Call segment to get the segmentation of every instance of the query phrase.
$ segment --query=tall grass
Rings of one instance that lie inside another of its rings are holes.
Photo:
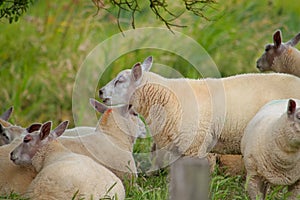
[[[7,24],[1,21],[0,46],[0,77],[1,83],[0,92],[1,112],[13,105],[15,109],[11,122],[26,126],[35,121],[43,122],[52,119],[55,125],[64,120],[72,120],[72,91],[76,73],[87,55],[96,45],[113,35],[119,32],[114,15],[103,10],[97,15],[91,1],[65,0],[56,0],[52,1],[36,1],[25,16],[16,24]],[[258,72],[255,68],[255,60],[263,52],[265,43],[272,42],[272,33],[279,28],[283,31],[284,38],[289,39],[299,31],[300,6],[296,6],[299,0],[279,1],[281,0],[267,1],[254,0],[250,1],[231,0],[227,1],[221,1],[208,11],[210,22],[186,13],[175,22],[188,26],[182,29],[173,28],[191,37],[202,45],[214,60],[223,76],[249,72]],[[122,69],[131,67],[135,62],[141,61],[150,54],[154,56],[155,62],[164,64],[177,70],[186,77],[199,78],[198,74],[190,68],[188,62],[169,52],[149,49],[134,51],[122,56],[110,65],[99,82],[98,87],[102,86],[117,74]],[[165,171],[154,177],[141,176],[134,185],[127,184],[127,199],[168,199],[168,177]],[[244,177],[227,177],[221,174],[214,173],[210,190],[212,199],[248,199],[244,188],[245,182]],[[136,20],[136,27],[165,27],[152,13],[143,8],[148,4],[144,2],[141,6],[141,13],[137,13]],[[135,147],[135,152],[141,152],[150,148],[151,140],[139,142]],[[120,21],[124,30],[131,28],[128,17],[125,13]],[[286,193],[285,189],[274,189],[275,193],[269,199],[275,198]],[[10,199],[18,199],[17,194],[7,197],[0,197]],[[143,168],[149,164],[145,161],[138,164]],[[115,9],[109,8],[115,13]]]

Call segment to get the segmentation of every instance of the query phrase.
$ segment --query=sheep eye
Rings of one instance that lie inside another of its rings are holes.
[[[270,44],[269,46],[268,44],[265,48],[265,51],[268,52],[271,48]]]
[[[125,82],[125,80],[124,76],[119,76],[121,77],[117,77],[119,78],[115,81],[114,86],[118,85],[117,84]]]
[[[116,87],[116,85],[121,81],[117,80],[116,80],[114,84],[114,87]]]

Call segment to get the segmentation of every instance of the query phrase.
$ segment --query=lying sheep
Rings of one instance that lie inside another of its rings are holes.
[[[252,200],[259,198],[260,199],[264,199],[266,191],[266,184],[270,183],[274,185],[288,185],[292,195],[290,199],[296,199],[297,194],[300,198],[300,125],[300,108],[296,108],[296,102],[299,106],[300,100],[274,100],[262,107],[246,127],[244,135],[241,142],[241,148],[249,182],[248,185],[248,192]]]
[[[128,178],[135,177],[137,172],[133,157],[131,153],[134,140],[134,134],[146,131],[144,125],[133,110],[127,106],[108,107],[92,99],[91,102],[100,112],[104,113],[100,120],[96,132],[94,127],[89,134],[87,131],[82,134],[82,130],[86,131],[90,128],[79,127],[72,129],[67,129],[72,131],[71,135],[80,135],[76,137],[66,137],[62,136],[57,139],[63,143],[63,144],[73,151],[77,153],[89,156],[96,161],[112,170],[117,176],[124,180]],[[0,194],[7,194],[7,191],[15,191],[22,194],[30,182],[35,175],[34,171],[28,174],[24,172],[23,177],[27,177],[28,181],[22,184],[17,184],[17,181],[13,181],[19,179],[22,173],[22,168],[19,173],[15,173],[14,178],[4,178],[12,176],[10,172],[11,171],[19,170],[19,166],[12,165],[8,158],[9,152],[15,147],[16,141],[20,141],[21,137],[17,137],[11,144],[7,145],[9,150],[4,151],[0,149],[0,157],[1,161],[0,166],[1,170],[0,175]],[[40,129],[41,124],[34,124],[27,128],[23,128],[26,134]],[[12,179],[11,184],[6,184],[5,186],[6,181]],[[106,115],[104,111],[108,111]],[[10,167],[3,167],[8,165]],[[76,130],[79,128],[79,132]],[[3,181],[1,177],[4,177]],[[2,190],[1,188],[6,187]]]
[[[13,191],[19,194],[23,194],[26,190],[28,186],[36,175],[36,171],[30,166],[18,166],[12,163],[9,156],[10,152],[21,142],[21,138],[17,137],[9,144],[2,146],[0,146],[0,195],[7,195],[11,193]],[[33,125],[28,128],[27,127],[27,131],[31,132],[35,131],[39,129],[39,127],[35,125]]]
[[[285,43],[282,43],[281,31],[277,30],[274,34],[273,36],[273,40],[274,44],[270,44],[266,45],[264,54],[257,60],[257,68],[261,71],[270,71],[286,73],[292,74],[297,76],[300,77],[300,53],[294,46],[299,42],[300,38],[300,33],[299,33],[293,38],[289,41]]]
[[[90,102],[96,110],[102,113],[102,116],[95,130],[89,134],[77,137],[60,137],[59,141],[73,152],[86,155],[92,158],[114,172],[117,176],[123,180],[129,178],[129,179],[136,176],[137,172],[136,166],[132,155],[134,142],[137,135],[142,132],[146,132],[144,125],[132,108],[127,105],[119,106],[115,106],[110,108],[91,98]]]
[[[226,154],[241,154],[240,147],[240,142],[246,125],[260,108],[264,104],[271,100],[281,98],[300,98],[300,79],[291,75],[283,74],[245,74],[221,79],[209,78],[200,80],[182,79],[168,79],[154,73],[149,72],[152,65],[152,57],[148,57],[142,64],[136,63],[131,70],[128,69],[121,72],[111,81],[105,86],[99,90],[99,95],[105,104],[111,104],[128,103],[133,106],[135,110],[143,116],[159,149],[167,149],[180,155],[203,156],[213,147],[215,142],[218,141],[212,151],[217,153]]]
[[[92,198],[96,199],[103,198],[108,196],[113,197],[117,197],[121,200],[125,198],[125,190],[120,179],[116,177],[113,173],[87,156],[76,154],[72,152],[61,144],[56,138],[62,134],[68,125],[68,121],[62,123],[50,133],[51,127],[51,122],[44,123],[39,131],[27,134],[24,138],[22,143],[11,152],[11,159],[15,164],[23,166],[32,165],[38,173],[28,188],[25,196],[31,199],[47,200],[50,199],[73,199]]]

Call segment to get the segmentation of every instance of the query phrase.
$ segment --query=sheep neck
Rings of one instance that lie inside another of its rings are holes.
[[[296,48],[292,47],[287,47],[282,53],[280,56],[276,57],[275,58],[274,60],[271,68],[275,71],[286,73],[294,74],[296,75],[300,75],[300,74],[297,74],[297,69],[300,62],[300,53]]]
[[[130,137],[129,133],[128,135],[121,129],[120,129],[119,125],[115,123],[114,119],[111,119],[111,115],[110,118],[104,123],[101,119],[96,128],[96,132],[99,132],[97,133],[94,135],[99,138],[98,133],[100,132],[111,138],[113,142],[123,149],[126,149],[132,152],[133,150],[133,141],[132,137]],[[131,129],[127,129],[125,130],[129,130]],[[114,123],[109,123],[112,122]]]
[[[42,146],[36,153],[33,157],[32,160],[32,164],[36,171],[39,172],[46,166],[50,163],[51,163],[55,160],[62,158],[62,155],[60,154],[63,154],[71,152],[71,151],[66,148],[59,142],[55,140],[50,142],[49,143]]]
[[[294,153],[295,154],[299,154],[299,151],[300,147],[297,141],[298,140],[299,142],[299,139],[297,139],[297,135],[300,135],[299,130],[295,130],[295,122],[292,121],[288,119],[286,113],[284,113],[276,124],[274,124],[273,130],[275,130],[275,138],[274,140],[276,144],[281,151],[286,153],[290,155]],[[282,124],[286,124],[283,127]]]
[[[178,132],[180,124],[181,111],[181,107],[179,102],[174,93],[170,91],[166,84],[161,84],[157,79],[155,83],[146,81],[138,88],[135,91],[131,97],[130,102],[139,114],[140,114],[144,117],[152,135],[159,148],[168,146],[171,142],[175,140],[173,132]],[[162,134],[166,137],[161,137]]]

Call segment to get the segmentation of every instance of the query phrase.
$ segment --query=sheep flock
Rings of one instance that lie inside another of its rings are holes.
[[[287,42],[283,43],[281,31],[277,30],[273,35],[273,44],[265,45],[265,51],[255,64],[260,72],[273,71],[273,73],[261,73],[241,74],[229,77],[196,79],[180,78],[166,78],[150,71],[153,64],[153,57],[149,56],[142,62],[138,62],[130,69],[126,69],[118,73],[115,78],[99,89],[99,97],[103,103],[90,98],[90,105],[101,114],[99,121],[93,127],[85,126],[68,129],[68,122],[64,121],[52,130],[52,121],[35,123],[27,127],[10,124],[9,119],[13,111],[12,106],[0,116],[0,195],[6,195],[13,191],[27,198],[34,199],[125,199],[124,180],[134,180],[139,174],[133,154],[133,149],[136,138],[145,136],[148,131],[153,140],[153,159],[157,159],[152,169],[167,167],[176,160],[182,157],[207,158],[213,171],[217,158],[230,174],[246,175],[246,189],[251,200],[264,199],[272,185],[287,186],[292,200],[300,198],[300,57],[300,53],[295,47],[300,39],[300,33]]]

